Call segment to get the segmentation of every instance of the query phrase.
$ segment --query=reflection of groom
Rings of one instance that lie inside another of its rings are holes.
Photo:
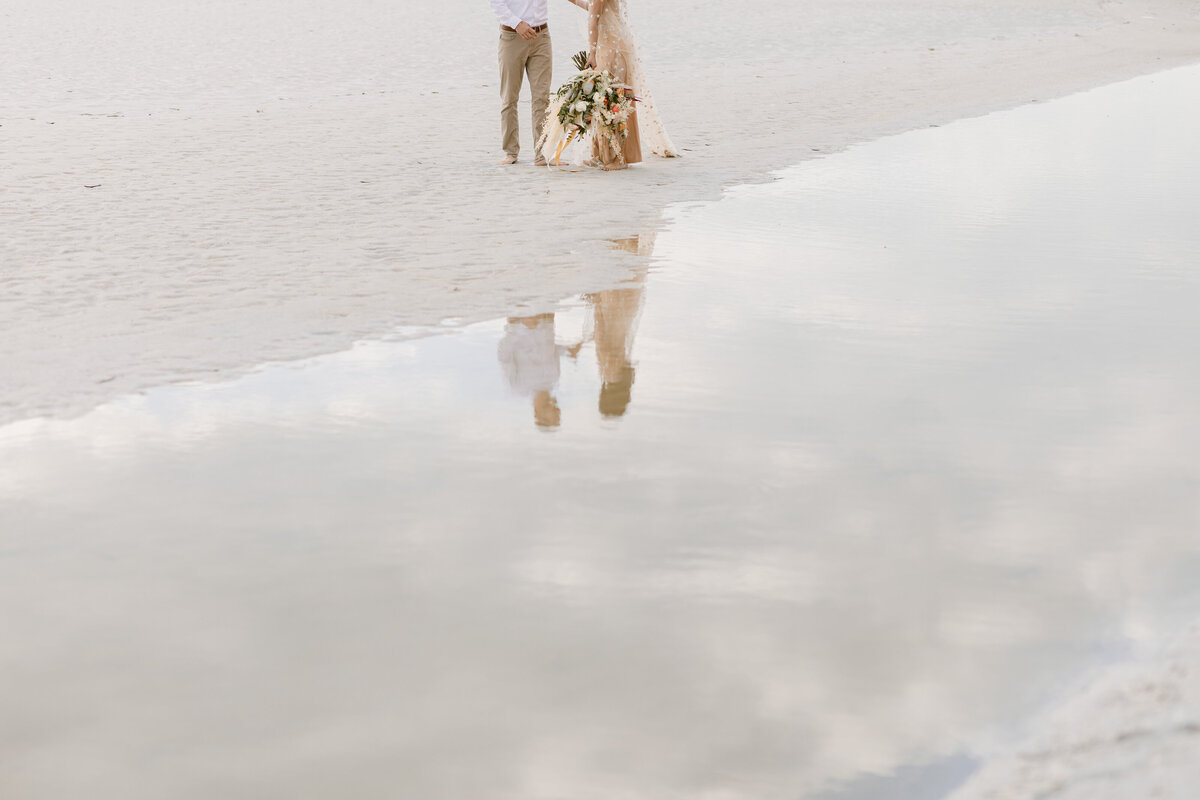
[[[542,428],[559,427],[561,414],[553,393],[560,376],[560,355],[567,350],[557,345],[555,339],[555,317],[551,312],[534,316],[508,319],[504,336],[499,345],[498,356],[509,386],[518,393],[532,398],[535,423]]]
[[[505,165],[517,163],[520,146],[517,105],[524,76],[527,72],[531,91],[532,125],[535,145],[541,137],[544,119],[548,106],[552,75],[552,56],[550,35],[548,29],[548,0],[489,0],[501,27],[498,55],[500,78],[502,148],[506,156],[498,163]],[[535,153],[534,166],[545,166],[545,159],[540,153]]]

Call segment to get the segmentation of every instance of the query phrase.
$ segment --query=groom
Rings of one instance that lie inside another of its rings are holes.
[[[517,163],[519,151],[519,135],[517,105],[524,74],[528,75],[531,92],[532,122],[535,147],[541,137],[550,94],[552,65],[551,41],[548,29],[548,15],[547,0],[489,0],[501,28],[498,55],[500,75],[502,148],[506,156],[499,163],[504,166]],[[546,162],[541,153],[535,153],[534,166],[544,166]]]

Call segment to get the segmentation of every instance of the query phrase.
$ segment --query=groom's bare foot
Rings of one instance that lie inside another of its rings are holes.
[[[497,163],[497,165],[512,165],[516,164],[518,160],[516,155],[509,155]]]

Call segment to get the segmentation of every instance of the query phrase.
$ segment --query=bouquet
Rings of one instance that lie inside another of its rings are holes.
[[[553,161],[557,165],[565,148],[576,138],[600,139],[606,141],[619,153],[621,140],[628,135],[627,123],[636,101],[628,87],[618,83],[609,72],[589,68],[587,54],[581,51],[572,58],[580,72],[560,87],[550,105],[543,139],[537,145],[550,161],[549,152],[553,150]]]

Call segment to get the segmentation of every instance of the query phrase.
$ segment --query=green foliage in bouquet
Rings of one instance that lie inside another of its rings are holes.
[[[622,137],[627,135],[625,124],[632,110],[634,98],[606,71],[585,69],[560,87],[556,94],[558,120],[565,130],[575,129],[579,131],[595,130],[599,133]],[[586,65],[586,54],[580,53],[584,57]]]
[[[610,72],[588,67],[587,52],[579,52],[572,60],[581,71],[558,89],[548,110],[547,123],[544,134],[537,144],[539,151],[544,151],[548,161],[558,163],[564,148],[577,138],[606,142],[611,151],[620,151],[620,141],[628,136],[635,101],[630,88],[617,82]]]

